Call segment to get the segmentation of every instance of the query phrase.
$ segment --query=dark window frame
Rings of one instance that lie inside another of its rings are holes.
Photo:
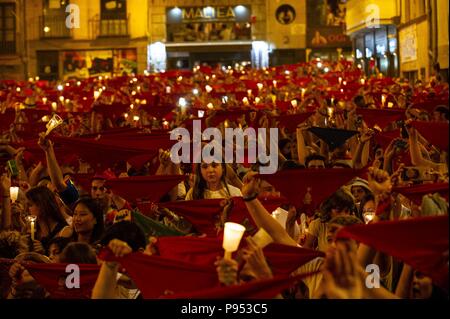
[[[17,23],[15,15],[9,18],[13,20],[13,27],[10,29],[7,28],[7,22],[6,13],[7,9],[11,7],[12,11],[16,13],[16,7],[15,3],[9,2],[4,3],[0,3],[0,55],[15,54],[16,52],[17,37],[16,36],[17,32],[17,28],[16,23]],[[13,36],[13,41],[6,41],[6,36],[8,32],[12,32]]]

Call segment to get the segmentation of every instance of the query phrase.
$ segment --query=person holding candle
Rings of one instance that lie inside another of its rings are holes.
[[[9,230],[12,226],[11,200],[11,195],[10,191],[11,185],[11,178],[5,174],[3,174],[0,178],[0,183],[2,198],[2,208],[3,206],[1,222],[0,226],[0,230]]]
[[[51,239],[57,236],[57,235],[67,224],[67,223],[58,205],[55,194],[45,186],[38,186],[27,191],[26,196],[28,204],[28,208],[31,215],[36,217],[36,225],[35,240],[33,241],[35,250],[37,250],[43,253],[48,249],[48,245]]]

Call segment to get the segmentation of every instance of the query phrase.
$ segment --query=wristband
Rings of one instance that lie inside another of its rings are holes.
[[[244,202],[249,202],[257,198],[258,197],[258,193],[256,193],[248,197],[243,197]]]

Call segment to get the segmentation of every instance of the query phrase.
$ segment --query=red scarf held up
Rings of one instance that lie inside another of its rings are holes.
[[[203,238],[187,236],[185,237],[162,237],[158,238],[157,246],[161,257],[179,260],[195,264],[204,265],[209,265],[214,264],[217,256],[223,256],[222,237],[212,238]],[[273,243],[264,248],[264,254],[275,276],[278,275],[287,275],[306,263],[315,258],[324,256],[323,252],[296,247]],[[243,246],[245,241],[241,240],[241,249]]]
[[[123,178],[119,178],[108,180],[106,183],[113,191],[130,202],[134,202],[138,198],[147,198],[154,202],[158,202],[163,195],[167,193],[181,182],[185,177],[182,175],[156,175],[152,176],[136,176]]]
[[[356,113],[363,116],[363,119],[369,127],[374,127],[372,126],[378,125],[382,129],[392,122],[399,120],[403,118],[405,114],[405,110],[399,109],[373,109],[357,108]]]
[[[431,184],[422,184],[410,186],[405,186],[393,188],[393,192],[397,192],[403,195],[413,201],[417,204],[420,205],[422,201],[423,196],[430,194],[439,193],[440,195],[448,200],[449,183],[435,183]]]
[[[99,258],[108,261],[118,261],[126,270],[130,277],[136,284],[145,299],[154,299],[162,297],[167,294],[187,293],[192,291],[216,287],[219,285],[218,277],[213,264],[208,267],[190,264],[183,261],[179,261],[160,257],[161,256],[149,256],[142,253],[132,253],[124,257],[120,258],[115,257],[109,249],[105,249],[100,253]]]
[[[349,238],[365,244],[379,251],[399,259],[408,264],[414,269],[419,271],[432,278],[434,283],[448,291],[448,255],[445,259],[444,254],[448,254],[449,244],[449,222],[448,215],[442,216],[425,217],[391,221],[381,222],[365,225],[356,225],[345,227],[338,232],[337,238]]]
[[[66,278],[69,283],[73,281],[67,277],[76,273],[72,270],[65,271],[68,264],[47,264],[25,263],[23,265],[30,273],[35,280],[50,293],[52,299],[90,299],[93,288],[97,279],[100,268],[97,264],[77,264],[79,271],[80,288],[68,288],[66,284]]]
[[[314,114],[314,112],[306,112],[304,113],[292,114],[273,117],[274,120],[278,120],[279,122],[279,127],[285,127],[288,131],[292,132],[296,130],[297,126],[307,120],[310,116]]]
[[[315,271],[314,273],[302,274],[293,277],[281,276],[277,276],[273,278],[261,280],[257,280],[246,283],[240,285],[236,285],[220,287],[191,292],[165,296],[164,299],[269,299],[273,298],[283,291],[291,286],[296,282],[304,278],[317,274]]]
[[[324,200],[353,178],[360,175],[364,170],[345,169],[338,168],[340,169],[292,169],[280,171],[272,175],[259,175],[259,178],[263,179],[274,186],[283,195],[288,198],[289,202],[297,207],[302,206],[304,197],[307,193],[307,189],[311,187],[311,192],[312,200],[315,205],[319,205]]]
[[[431,122],[417,121],[413,121],[411,125],[416,128],[419,133],[430,143],[438,147],[443,151],[448,151],[449,147],[449,123]]]
[[[159,205],[167,208],[184,217],[193,224],[197,231],[204,233],[210,237],[217,237],[217,232],[215,225],[222,210],[220,203],[224,199],[204,199],[202,200],[198,200],[160,203]],[[233,197],[233,207],[228,217],[228,221],[242,224],[246,219],[250,224],[255,231],[256,227],[241,197]],[[272,200],[262,201],[263,205],[271,212],[281,205],[281,199],[270,199]]]

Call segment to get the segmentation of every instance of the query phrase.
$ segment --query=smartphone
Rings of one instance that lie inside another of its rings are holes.
[[[17,169],[17,164],[15,160],[10,160],[8,161],[7,162],[7,166],[9,170],[11,177],[17,177],[19,174],[18,167]]]

